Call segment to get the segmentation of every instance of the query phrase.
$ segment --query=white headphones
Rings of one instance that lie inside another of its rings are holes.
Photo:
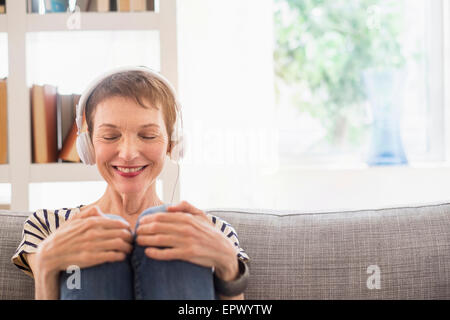
[[[170,140],[172,144],[170,155],[170,159],[177,162],[184,156],[184,144],[185,144],[182,133],[182,124],[180,103],[179,102],[174,88],[165,77],[149,68],[140,66],[138,67],[124,67],[116,68],[105,73],[93,80],[87,87],[82,94],[76,107],[76,123],[78,128],[76,145],[77,151],[82,162],[88,165],[95,165],[95,154],[92,142],[88,133],[89,132],[81,132],[83,121],[83,114],[86,107],[86,104],[91,94],[102,81],[113,74],[131,71],[140,71],[145,72],[163,82],[169,89],[175,99],[176,120]]]

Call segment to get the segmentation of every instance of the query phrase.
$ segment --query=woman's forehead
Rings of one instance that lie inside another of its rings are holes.
[[[120,123],[118,126],[117,124],[104,122],[105,123],[101,123],[97,126],[100,128],[105,128],[120,129],[121,127]],[[139,125],[138,128],[141,129],[151,128],[158,129],[160,128],[160,125],[156,123],[146,123],[148,124]]]
[[[163,119],[161,110],[153,107],[144,108],[132,99],[119,97],[114,97],[103,101],[98,104],[94,117],[95,117],[95,121],[99,126],[103,123],[108,123],[114,125],[119,126],[119,123],[134,123],[137,125],[142,126],[152,124],[160,126]]]

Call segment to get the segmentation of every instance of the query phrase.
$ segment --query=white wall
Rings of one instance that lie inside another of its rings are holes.
[[[179,88],[184,110],[183,117],[188,150],[181,171],[181,197],[201,207],[224,206],[272,206],[274,199],[264,191],[268,186],[261,183],[265,178],[265,173],[276,171],[278,164],[278,140],[274,107],[273,58],[272,1],[268,0],[235,0],[223,2],[203,0],[179,1],[179,52],[180,66]]]

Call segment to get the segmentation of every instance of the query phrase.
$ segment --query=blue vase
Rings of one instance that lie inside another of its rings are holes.
[[[395,69],[375,70],[364,71],[363,77],[367,95],[370,103],[373,117],[371,141],[367,159],[367,163],[371,166],[404,165],[408,163],[404,150],[400,132],[400,109],[402,101],[402,95],[404,79],[404,72]]]

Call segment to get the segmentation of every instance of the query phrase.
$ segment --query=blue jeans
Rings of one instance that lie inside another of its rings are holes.
[[[168,299],[179,300],[192,299],[207,300],[216,299],[213,281],[212,268],[197,265],[179,260],[164,261],[152,259],[144,254],[145,247],[137,245],[134,234],[134,248],[124,261],[106,263],[87,268],[81,269],[79,275],[79,288],[68,285],[75,275],[64,271],[60,273],[60,299],[65,300],[118,300],[149,299],[164,300]],[[138,218],[135,231],[139,224],[139,219],[148,214],[166,211],[167,206],[163,205],[146,209]],[[116,215],[106,215],[111,218],[118,219],[124,219]]]

